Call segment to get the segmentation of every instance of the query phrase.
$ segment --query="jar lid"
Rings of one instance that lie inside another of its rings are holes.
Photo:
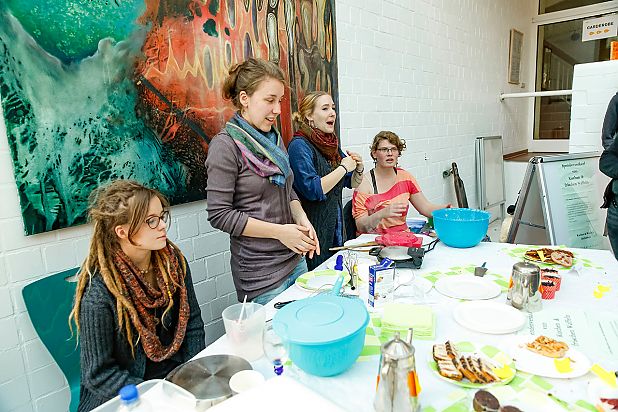
[[[513,270],[517,271],[521,273],[539,273],[539,266],[536,265],[525,261],[521,261],[523,262],[518,262],[513,265]]]
[[[394,338],[387,342],[382,345],[382,352],[383,356],[396,360],[405,358],[415,354],[415,348],[400,338],[399,334],[397,332]]]
[[[326,294],[295,301],[285,306],[278,311],[273,318],[273,327],[276,333],[285,340],[294,343],[309,345],[332,343],[346,338],[361,329],[366,327],[369,321],[369,313],[360,299],[343,297]]]

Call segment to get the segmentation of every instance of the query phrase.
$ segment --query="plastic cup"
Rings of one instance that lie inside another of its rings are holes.
[[[561,276],[558,274],[553,274],[549,275],[544,275],[540,278],[543,280],[547,280],[552,282],[556,284],[556,291],[560,291],[561,281]]]
[[[253,361],[259,359],[263,354],[263,331],[265,323],[265,312],[263,306],[257,303],[248,302],[244,304],[245,308],[240,319],[242,303],[235,304],[228,307],[222,312],[222,316],[227,338],[233,353],[249,361]]]
[[[541,291],[542,299],[549,300],[554,299],[556,290],[556,283],[547,280],[543,280],[541,283]]]

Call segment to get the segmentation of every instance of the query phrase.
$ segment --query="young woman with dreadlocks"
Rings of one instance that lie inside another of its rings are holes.
[[[177,246],[167,239],[166,233],[170,217],[167,200],[158,192],[131,181],[119,180],[95,192],[88,216],[94,226],[88,254],[79,272],[74,306],[69,319],[75,323],[81,348],[81,381],[79,411],[88,411],[114,397],[125,384],[137,384],[145,380],[165,377],[175,367],[189,360],[205,347],[204,326],[187,262]]]

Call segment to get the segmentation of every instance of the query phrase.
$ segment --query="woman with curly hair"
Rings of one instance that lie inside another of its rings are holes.
[[[408,172],[398,166],[398,159],[406,147],[405,142],[395,133],[388,131],[381,131],[375,137],[371,146],[371,156],[374,160],[376,166],[365,177],[353,195],[353,215],[356,221],[358,234],[365,233],[377,233],[382,234],[391,232],[410,231],[405,221],[410,202],[420,214],[430,218],[433,210],[451,207],[450,203],[440,205],[429,202],[422,192],[415,178]]]
[[[119,180],[95,192],[88,216],[94,227],[88,254],[79,272],[74,304],[69,320],[75,323],[80,343],[81,379],[79,411],[89,411],[116,396],[121,388],[128,384],[137,384],[145,380],[164,377],[177,366],[189,360],[205,347],[204,327],[189,268],[183,254],[166,236],[170,216],[167,201],[158,191],[146,188],[135,181]]]

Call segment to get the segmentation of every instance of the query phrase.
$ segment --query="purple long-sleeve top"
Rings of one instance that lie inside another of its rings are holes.
[[[243,300],[245,293],[249,300],[279,286],[293,270],[300,260],[300,256],[289,249],[277,239],[248,237],[242,235],[249,217],[276,224],[294,224],[290,202],[298,199],[293,189],[293,174],[288,177],[283,187],[277,185],[251,171],[243,161],[241,153],[231,137],[223,130],[213,138],[209,146],[209,152],[206,162],[208,176],[207,191],[207,205],[208,219],[212,226],[230,234],[231,268],[238,299]]]

